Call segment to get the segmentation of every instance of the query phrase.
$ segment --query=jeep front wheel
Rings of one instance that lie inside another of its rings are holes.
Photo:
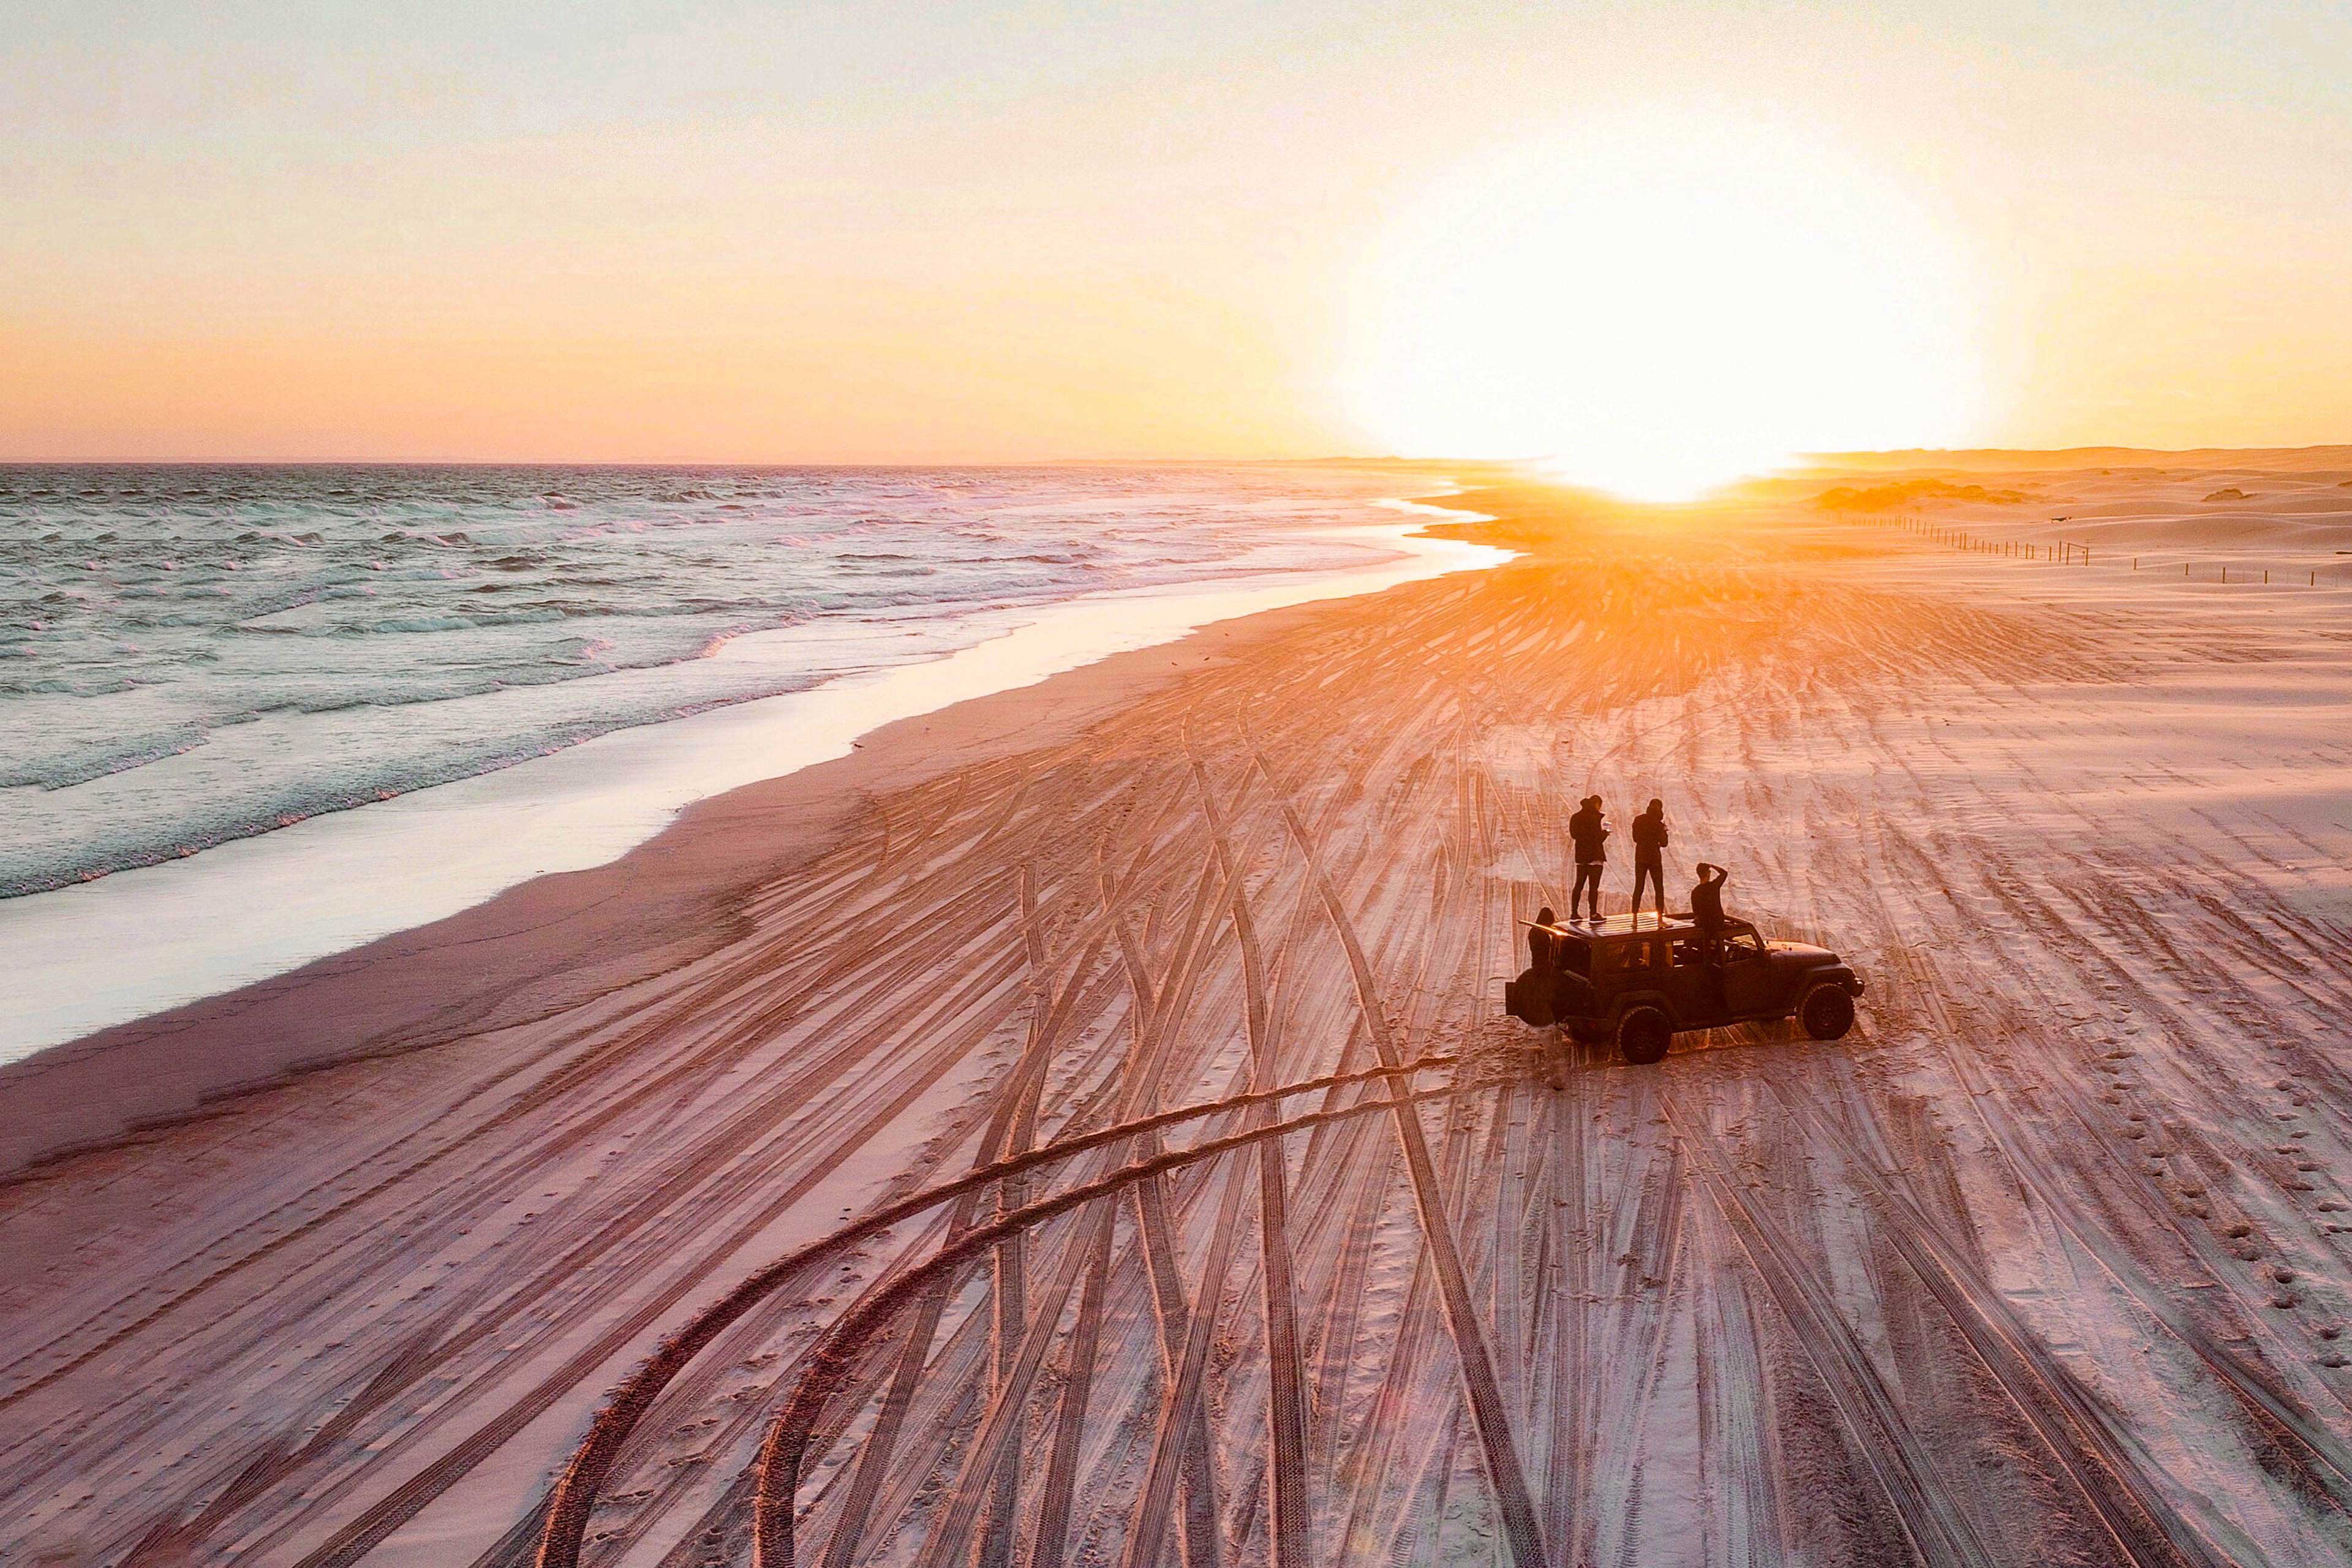
[[[1617,1032],[1617,1042],[1622,1060],[1631,1065],[1654,1065],[1667,1054],[1673,1033],[1672,1022],[1663,1011],[1654,1006],[1641,1005],[1630,1009],[1620,1021]]]
[[[1853,1026],[1855,1016],[1853,999],[1843,988],[1832,984],[1822,984],[1814,987],[1804,998],[1800,1012],[1801,1024],[1809,1037],[1817,1041],[1837,1040],[1846,1035]]]

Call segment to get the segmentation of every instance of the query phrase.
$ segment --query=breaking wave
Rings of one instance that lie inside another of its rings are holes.
[[[843,672],[845,646],[865,666],[937,657],[953,646],[958,617],[1104,591],[1361,563],[1371,547],[1328,537],[1333,525],[1360,523],[1381,481],[1358,472],[1280,468],[861,470],[365,467],[0,467],[0,897],[38,892],[499,768],[605,733],[794,689]]]

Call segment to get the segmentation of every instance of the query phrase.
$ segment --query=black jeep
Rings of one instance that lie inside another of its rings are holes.
[[[1506,985],[1506,1011],[1537,1027],[1558,1022],[1580,1041],[1613,1041],[1626,1063],[1652,1065],[1664,1057],[1675,1033],[1795,1016],[1814,1040],[1836,1040],[1851,1028],[1864,981],[1837,954],[1817,946],[1764,939],[1748,921],[1727,920],[1715,930],[1715,963],[1708,963],[1707,939],[1687,916],[1618,915],[1540,927],[1557,941],[1557,971],[1529,970]]]

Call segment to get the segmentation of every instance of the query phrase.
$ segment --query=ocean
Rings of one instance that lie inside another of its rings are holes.
[[[1486,563],[1496,552],[1412,539],[1396,509],[1444,482],[1361,468],[1299,465],[908,469],[341,466],[0,466],[0,962],[26,981],[0,1038],[0,1060],[453,912],[530,876],[612,859],[694,800],[836,754],[874,725],[1166,637],[1222,616]]]
[[[608,732],[808,687],[852,669],[932,658],[955,647],[974,612],[1051,603],[1090,593],[1361,563],[1368,547],[1329,537],[1381,491],[1377,477],[1298,468],[782,469],[341,467],[10,468],[0,470],[0,897],[53,889],[497,769]],[[752,657],[719,657],[743,638],[790,630]]]

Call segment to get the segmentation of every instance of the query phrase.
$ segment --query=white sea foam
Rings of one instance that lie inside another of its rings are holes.
[[[938,655],[941,626],[989,609],[1045,605],[1092,592],[1360,563],[1369,554],[1329,535],[1380,482],[1360,474],[1241,469],[746,470],[333,468],[0,468],[0,896],[34,892],[187,855],[318,816],[501,768],[599,734],[803,688],[842,673],[835,656],[713,658],[738,639],[786,628],[889,627],[868,645],[881,664]],[[830,635],[783,647],[838,648]]]
[[[1373,479],[1339,471],[1181,469],[882,477],[809,502],[784,475],[761,474],[769,535],[747,541],[707,522],[581,523],[591,485],[571,476],[563,526],[663,545],[633,578],[633,552],[598,545],[601,609],[550,642],[539,626],[402,611],[361,621],[338,605],[298,624],[325,636],[255,636],[253,624],[352,596],[271,559],[267,570],[299,581],[245,595],[180,644],[212,657],[160,679],[144,644],[117,657],[54,658],[43,678],[0,686],[7,732],[0,816],[11,875],[44,890],[0,901],[0,966],[26,980],[0,1032],[1,1060],[463,910],[531,875],[604,863],[648,837],[690,802],[841,753],[876,725],[1172,637],[1214,619],[1492,563],[1500,553],[1364,523]],[[425,604],[476,591],[488,573],[530,572],[538,581],[589,575],[577,552],[541,534],[527,567],[494,521],[467,510],[419,547],[469,554],[407,597]],[[915,595],[879,594],[856,561],[909,563],[873,541],[898,534],[910,549],[943,544],[932,579]],[[726,610],[642,617],[630,596],[685,580]],[[803,549],[772,531],[780,515],[798,536],[831,539],[824,558],[782,574],[763,558]],[[332,525],[304,519],[269,549],[333,556]],[[699,474],[690,504],[715,510],[751,484]],[[681,475],[654,470],[630,483],[678,494]],[[85,652],[113,633],[86,622],[70,634]],[[789,595],[801,612],[779,625],[757,624]],[[452,629],[400,630],[394,623],[444,617]],[[381,519],[353,527],[381,550]]]

